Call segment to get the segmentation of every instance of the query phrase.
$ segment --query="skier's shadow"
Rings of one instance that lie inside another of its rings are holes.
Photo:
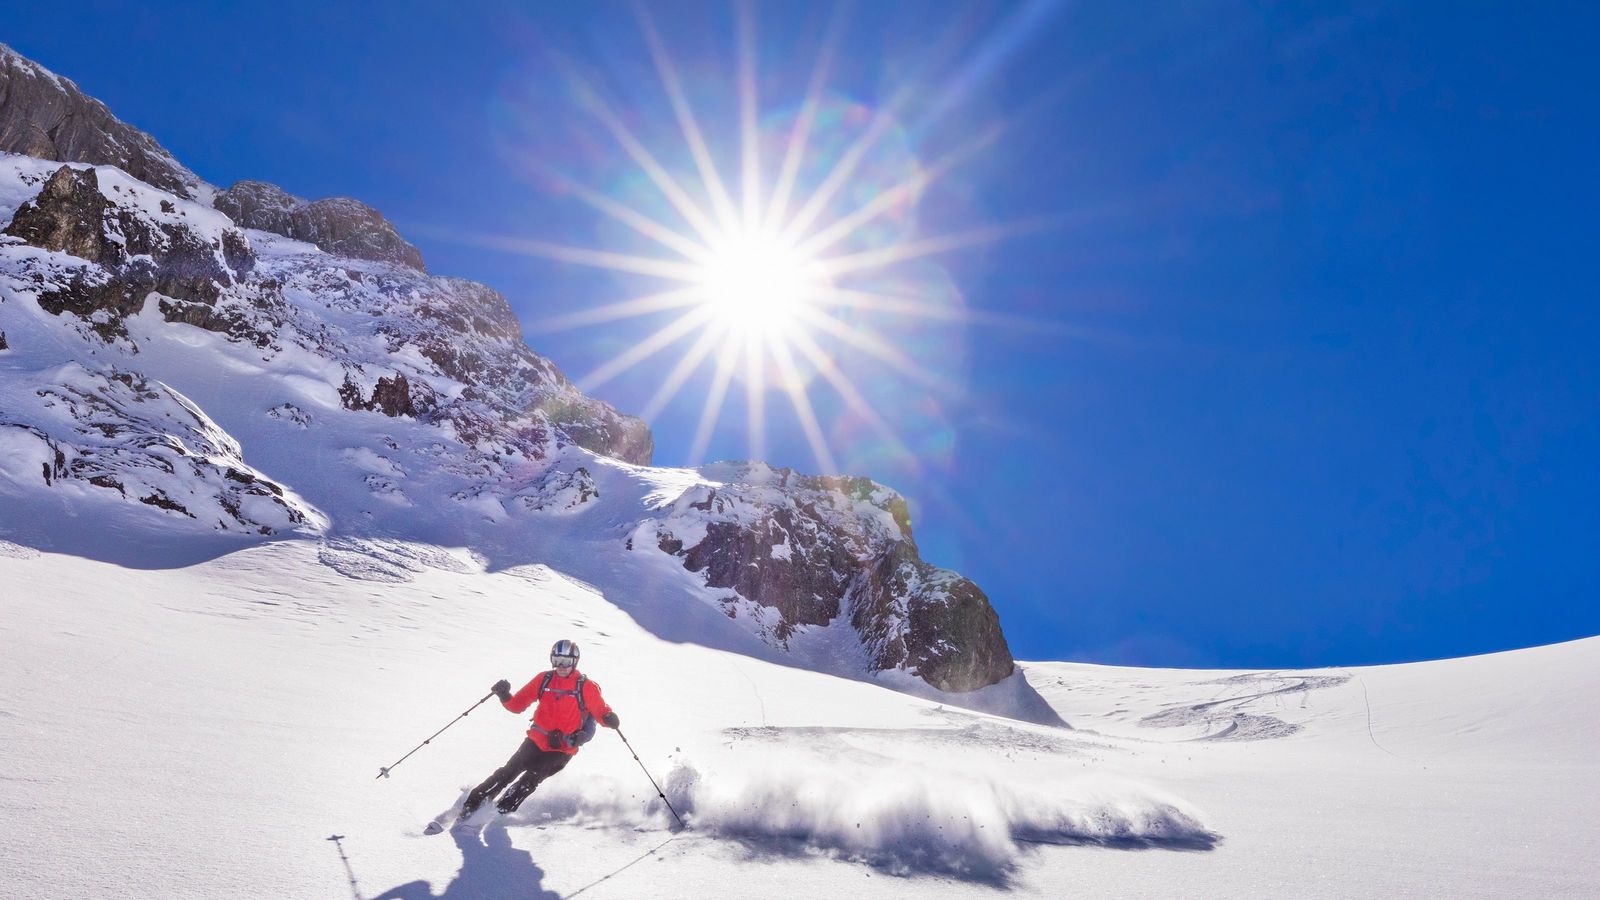
[[[491,825],[482,834],[449,832],[462,854],[462,868],[441,894],[434,894],[429,881],[418,880],[392,888],[371,900],[481,900],[485,898],[506,898],[510,900],[560,900],[560,896],[541,887],[543,871],[533,860],[531,853],[513,848],[509,834],[503,826]]]

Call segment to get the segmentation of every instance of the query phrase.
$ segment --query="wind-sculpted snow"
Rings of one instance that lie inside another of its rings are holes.
[[[438,548],[392,540],[343,538],[334,538],[323,542],[317,556],[322,564],[351,579],[391,583],[408,583],[418,575],[430,569],[453,572],[464,572],[469,568],[454,555]]]
[[[16,559],[36,559],[42,554],[36,549],[0,539],[0,556]]]
[[[662,787],[695,836],[728,839],[742,843],[753,856],[823,854],[862,863],[896,875],[938,875],[1003,883],[1034,843],[1128,848],[1211,849],[1220,839],[1186,803],[1145,785],[1104,775],[1067,778],[1043,784],[1027,779],[1008,780],[1001,771],[977,768],[965,773],[944,767],[886,766],[880,759],[825,759],[792,749],[792,744],[764,747],[759,767],[723,758],[701,768],[683,761],[667,774]],[[641,804],[629,784],[606,777],[579,782],[551,780],[514,820],[610,827],[666,827],[673,821],[662,803]]]
[[[0,474],[15,485],[28,484],[78,496],[114,497],[148,506],[174,521],[170,527],[266,534],[318,525],[317,516],[293,494],[245,464],[238,444],[188,400],[165,385],[118,370],[93,371],[73,362],[25,379],[6,379],[0,386]]]

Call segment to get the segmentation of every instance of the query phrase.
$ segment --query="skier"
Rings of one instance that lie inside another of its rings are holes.
[[[539,674],[513,694],[508,681],[500,680],[491,688],[507,710],[518,714],[537,703],[525,740],[506,763],[470,792],[456,821],[458,825],[469,819],[486,800],[504,790],[495,807],[505,815],[516,811],[539,784],[565,767],[581,745],[594,736],[596,720],[613,730],[619,727],[619,718],[603,699],[599,686],[577,671],[579,648],[572,640],[557,640],[550,653],[551,670]]]

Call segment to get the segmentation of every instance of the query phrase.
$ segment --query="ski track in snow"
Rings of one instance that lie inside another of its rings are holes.
[[[1264,705],[1256,701],[1281,701],[1289,695],[1308,695],[1314,691],[1340,686],[1350,679],[1349,675],[1313,676],[1262,674],[1240,674],[1216,682],[1225,686],[1224,693],[1231,689],[1245,691],[1196,704],[1181,704],[1143,717],[1139,724],[1159,728],[1201,726],[1209,730],[1191,740],[1255,740],[1286,737],[1297,733],[1303,727],[1273,715],[1253,711]]]

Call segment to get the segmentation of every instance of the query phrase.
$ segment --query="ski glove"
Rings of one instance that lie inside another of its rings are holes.
[[[503,702],[509,701],[511,697],[510,685],[507,680],[501,679],[494,684],[491,691]]]
[[[616,729],[620,726],[620,721],[618,715],[613,711],[605,714],[602,718],[602,724],[609,728]]]
[[[556,730],[546,732],[546,737],[552,750],[558,750],[564,748],[569,745],[570,737],[563,732]]]

